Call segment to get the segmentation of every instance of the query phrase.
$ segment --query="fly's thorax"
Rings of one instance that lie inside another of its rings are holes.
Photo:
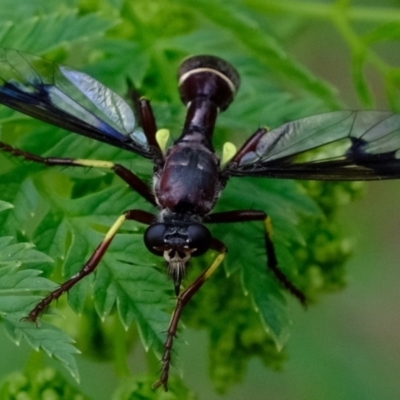
[[[220,171],[219,164],[220,160],[211,150],[197,142],[181,142],[174,145],[167,154],[163,168],[158,172],[154,182],[154,192],[158,203],[162,209],[166,209],[172,212],[184,214],[187,213],[203,216],[209,213],[213,209],[222,189],[219,181]]]

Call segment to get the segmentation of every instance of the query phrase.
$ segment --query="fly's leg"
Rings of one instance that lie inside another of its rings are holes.
[[[84,265],[82,269],[78,273],[62,284],[55,290],[48,295],[37,304],[28,315],[26,319],[35,322],[43,311],[55,300],[59,298],[63,293],[67,292],[76,284],[85,277],[94,271],[100,262],[115,236],[122,225],[127,220],[133,220],[149,225],[154,222],[155,216],[152,214],[142,210],[128,210],[119,217],[108,231],[104,238],[88,261]]]
[[[0,142],[0,149],[17,157],[22,157],[26,160],[50,166],[63,166],[86,167],[104,168],[112,170],[134,190],[150,203],[156,205],[155,199],[150,187],[135,174],[124,166],[112,162],[99,160],[93,160],[66,158],[44,157],[15,148],[3,142]]]
[[[126,97],[129,98],[135,109],[139,118],[140,124],[147,139],[148,144],[152,148],[154,159],[156,165],[162,162],[162,151],[156,137],[157,130],[157,126],[153,110],[151,106],[150,101],[146,98],[140,95],[139,91],[135,87],[132,81],[129,78],[127,81],[128,89]]]
[[[157,388],[163,386],[165,391],[168,391],[168,381],[170,368],[171,364],[173,344],[176,335],[179,322],[183,309],[197,292],[217,269],[224,259],[227,252],[226,246],[220,241],[212,237],[210,248],[219,252],[219,254],[211,265],[188,287],[178,296],[177,302],[167,333],[167,339],[164,345],[164,353],[162,359],[162,364],[161,377],[153,386],[153,388]]]
[[[289,291],[292,295],[296,297],[303,306],[307,306],[307,299],[304,293],[293,284],[283,271],[279,268],[275,248],[272,240],[273,232],[271,219],[264,211],[250,210],[236,210],[234,211],[222,212],[209,215],[205,221],[208,223],[228,223],[254,221],[263,221],[265,234],[264,235],[265,247],[268,260],[268,267],[273,273],[282,286]]]

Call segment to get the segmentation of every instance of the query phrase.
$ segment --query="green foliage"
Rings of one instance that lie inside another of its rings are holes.
[[[0,32],[0,40],[3,47],[17,48],[21,50],[32,52],[32,54],[42,54],[58,47],[62,44],[68,43],[70,45],[77,41],[94,40],[99,34],[99,32],[103,32],[110,28],[116,23],[95,14],[88,15],[83,17],[77,16],[77,10],[71,9],[58,10],[48,14],[38,16],[34,14],[19,21],[19,9],[15,11],[12,6],[10,10],[14,10],[16,15],[5,18],[2,14],[3,28]],[[73,30],[67,28],[71,26],[75,26]]]
[[[227,391],[229,387],[243,380],[250,360],[255,357],[260,357],[263,363],[269,368],[276,370],[281,369],[286,357],[285,353],[280,351],[272,338],[275,332],[266,330],[265,323],[260,325],[260,316],[263,321],[267,320],[273,326],[288,329],[288,318],[286,310],[273,278],[249,268],[247,275],[254,271],[256,276],[251,276],[250,279],[261,279],[257,284],[251,283],[247,286],[259,288],[263,293],[253,293],[249,296],[244,297],[241,293],[241,286],[240,277],[236,273],[228,279],[221,269],[212,278],[212,283],[207,291],[200,291],[189,305],[185,320],[191,328],[207,330],[210,342],[209,355],[210,374],[216,391],[223,393]],[[258,308],[258,313],[254,312],[254,305]],[[252,267],[247,262],[244,268]],[[283,333],[288,335],[288,330]],[[261,248],[259,252],[261,256]]]
[[[0,387],[0,397],[4,400],[18,400],[16,399],[33,400],[39,399],[48,400],[60,400],[64,399],[73,400],[88,400],[89,398],[81,393],[74,387],[69,384],[62,375],[52,368],[46,368],[27,373],[15,372],[7,376],[3,381]]]
[[[373,65],[382,75],[392,107],[398,108],[399,70],[388,66],[373,50],[372,45],[399,38],[388,13],[380,13],[382,24],[359,34],[353,21],[369,14],[359,7],[354,9],[347,1],[335,5],[293,2],[250,0],[224,2],[207,0],[189,1],[158,0],[147,2],[96,0],[57,2],[38,0],[22,3],[0,0],[0,39],[3,46],[41,54],[84,70],[122,94],[126,93],[128,77],[138,90],[152,100],[159,127],[168,127],[175,138],[179,135],[185,111],[179,100],[176,84],[176,70],[183,57],[195,53],[215,54],[232,62],[242,75],[242,85],[236,101],[228,111],[220,116],[215,137],[217,152],[227,139],[239,146],[262,123],[274,127],[289,120],[341,107],[335,89],[302,66],[281,46],[279,40],[288,40],[302,30],[310,16],[331,21],[349,45],[353,60],[352,69],[355,86],[363,106],[373,106],[374,99],[365,76],[366,65]],[[23,338],[33,346],[56,358],[77,378],[78,374],[73,356],[76,352],[65,330],[77,338],[99,338],[108,345],[113,337],[132,342],[139,338],[145,348],[160,355],[174,302],[171,283],[166,279],[161,260],[147,252],[142,241],[144,226],[126,222],[95,273],[85,279],[69,293],[69,305],[84,318],[74,320],[74,330],[57,322],[61,329],[43,322],[39,329],[24,321],[19,321],[44,294],[56,286],[47,279],[62,281],[78,272],[120,213],[127,209],[153,209],[108,171],[48,168],[0,154],[0,198],[14,205],[13,209],[0,202],[1,235],[16,238],[19,242],[13,245],[7,237],[0,239],[0,315],[7,329],[17,343]],[[182,318],[192,327],[206,329],[209,335],[211,376],[217,389],[222,392],[243,379],[249,359],[258,355],[269,368],[280,369],[286,357],[284,350],[290,331],[290,319],[282,289],[266,268],[262,223],[212,227],[213,235],[224,241],[230,250],[223,267],[196,296]],[[327,184],[240,178],[229,182],[216,211],[251,208],[265,210],[272,218],[278,258],[283,271],[315,302],[322,293],[342,288],[345,280],[343,265],[349,254],[349,248],[336,219],[336,208],[358,196],[358,184]],[[126,165],[150,183],[151,164],[132,154],[46,125],[1,107],[2,140],[24,150],[43,155],[111,160]],[[178,378],[170,379],[171,393],[153,392],[149,388],[157,371],[153,367],[150,376],[119,388],[114,399],[153,398],[192,398]],[[99,351],[106,358],[115,356],[118,370],[126,373],[126,349],[119,348],[116,340],[112,351]],[[213,260],[211,252],[194,264],[188,282]],[[112,323],[117,312],[125,329],[135,324],[138,333],[123,334]],[[93,323],[93,308],[106,324]],[[34,242],[39,252],[25,244]],[[55,260],[54,267],[43,253]],[[285,24],[277,24],[277,13]]]
[[[129,379],[129,381],[124,382],[113,396],[111,400],[134,400],[138,399],[143,400],[178,400],[183,399],[192,400],[196,400],[198,397],[185,387],[181,379],[174,377],[170,380],[170,389],[168,392],[160,391],[154,391],[152,388],[153,381],[151,377],[136,377],[133,379]]]
[[[32,244],[24,243],[12,244],[13,238],[3,236],[0,240],[0,317],[6,329],[15,343],[19,344],[23,338],[36,350],[43,349],[48,355],[56,358],[62,362],[72,375],[78,379],[79,375],[74,357],[78,351],[72,344],[72,339],[62,331],[51,325],[43,324],[39,330],[33,323],[21,320],[41,298],[33,293],[40,291],[51,291],[57,287],[53,282],[39,276],[40,270],[20,268],[40,264],[45,264],[51,262],[51,258],[34,249]],[[0,206],[3,210],[7,208],[7,203],[1,202]]]

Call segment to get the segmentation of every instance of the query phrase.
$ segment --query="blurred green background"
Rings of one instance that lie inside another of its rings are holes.
[[[207,345],[206,332],[186,330],[183,339],[188,342],[188,346],[180,346],[185,382],[202,400],[229,399],[314,400],[369,399],[390,400],[400,398],[400,270],[399,266],[400,218],[398,214],[400,195],[400,182],[375,182],[366,184],[366,194],[364,198],[344,207],[339,213],[344,232],[354,239],[353,255],[347,264],[349,285],[344,291],[323,297],[318,304],[305,311],[294,301],[290,300],[293,323],[289,342],[287,346],[289,358],[282,372],[270,372],[258,360],[252,360],[244,382],[239,386],[233,386],[225,396],[216,395],[207,375],[208,353],[204,350]],[[351,60],[352,54],[336,27],[322,19],[303,16],[295,40],[283,41],[284,49],[293,57],[312,71],[320,78],[325,79],[339,90],[339,98],[349,109],[368,107],[367,100],[359,100],[352,79]],[[111,364],[92,363],[78,356],[83,391],[95,400],[109,400],[117,382],[117,378]],[[24,342],[18,349],[9,341],[1,330],[0,347],[0,376],[21,368],[27,359],[28,347]],[[367,67],[366,77],[376,100],[373,108],[386,109],[394,104],[386,97],[382,76],[373,68]],[[400,66],[400,44],[398,40],[392,40],[379,46],[377,52],[391,65]],[[400,11],[400,2],[395,0],[375,1],[364,0],[350,3],[355,8],[378,7],[384,13],[390,14],[390,10]],[[130,357],[130,365],[137,374],[146,373],[146,357],[141,347],[137,346],[136,350]],[[269,15],[284,32],[287,18],[297,17],[288,13],[273,11]],[[378,12],[376,20],[356,21],[357,27],[361,32],[366,31],[379,22]],[[314,5],[317,11],[321,4],[334,4],[324,1],[312,3],[296,3]],[[281,1],[283,8],[290,8],[290,2]]]

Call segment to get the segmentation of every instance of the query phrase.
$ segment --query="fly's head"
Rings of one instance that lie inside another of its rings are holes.
[[[178,296],[180,289],[181,281],[185,275],[188,263],[191,257],[202,255],[209,249],[211,240],[211,232],[203,225],[199,223],[178,224],[180,225],[161,223],[157,223],[150,226],[146,231],[144,237],[145,244],[149,251],[156,255],[163,256],[168,264],[168,273],[174,282],[175,292]]]

